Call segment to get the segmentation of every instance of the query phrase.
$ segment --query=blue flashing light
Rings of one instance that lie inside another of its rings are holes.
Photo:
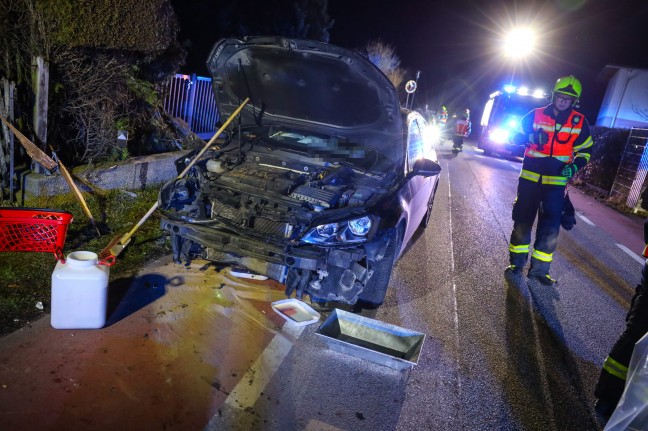
[[[504,87],[504,91],[508,93],[512,93],[515,92],[516,88],[515,86],[511,85],[505,85]]]
[[[507,142],[509,137],[509,133],[507,130],[498,128],[491,131],[490,136],[490,140],[496,143],[501,144],[505,143]]]

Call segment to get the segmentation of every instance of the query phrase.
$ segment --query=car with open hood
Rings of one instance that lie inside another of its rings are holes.
[[[307,297],[315,304],[327,302],[376,306],[383,303],[394,264],[417,229],[428,224],[441,169],[425,119],[417,112],[401,108],[397,92],[386,76],[365,57],[349,50],[320,42],[273,37],[253,37],[241,39],[223,39],[215,44],[206,62],[213,79],[213,88],[221,117],[228,118],[247,97],[249,101],[220,140],[197,161],[185,177],[165,183],[160,192],[161,227],[169,232],[175,261],[199,257],[226,265],[232,265],[285,284],[287,296]],[[176,162],[180,173],[198,151],[192,152]]]

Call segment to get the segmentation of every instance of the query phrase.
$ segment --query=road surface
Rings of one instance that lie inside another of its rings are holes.
[[[54,330],[46,318],[0,340],[0,423],[3,430],[223,430],[595,430],[603,428],[593,411],[593,389],[603,360],[623,328],[625,314],[642,266],[642,220],[618,213],[577,190],[571,191],[579,221],[572,231],[562,231],[551,274],[560,281],[554,288],[504,276],[512,223],[510,215],[521,161],[486,157],[467,142],[464,152],[453,158],[448,143],[439,148],[443,172],[429,227],[419,234],[396,265],[385,303],[371,317],[426,335],[416,367],[400,371],[332,350],[317,331],[319,324],[294,328],[271,310],[270,302],[284,298],[282,287],[276,283],[237,279],[205,261],[194,261],[190,267],[173,264],[169,257],[152,263],[132,278],[110,282],[110,315],[107,327],[99,330]]]

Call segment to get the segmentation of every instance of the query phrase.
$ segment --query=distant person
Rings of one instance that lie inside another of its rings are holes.
[[[453,152],[463,151],[463,143],[465,138],[468,137],[471,132],[471,127],[470,112],[468,108],[460,114],[456,116],[454,127],[453,142]]]
[[[442,106],[438,114],[438,120],[439,124],[444,125],[447,123],[448,116],[448,112],[446,107],[444,106]]]
[[[629,311],[626,317],[626,327],[615,343],[604,362],[594,393],[598,400],[595,408],[597,412],[606,417],[610,416],[614,411],[623,393],[626,382],[630,362],[635,345],[648,331],[648,260],[644,265],[642,272],[641,284],[636,286],[636,292],[631,301]],[[643,255],[648,258],[648,217],[644,223],[644,240],[646,244]]]
[[[552,103],[544,107],[534,109],[523,117],[513,138],[514,142],[519,145],[527,145],[518,184],[517,197],[513,207],[512,216],[514,223],[509,246],[510,265],[506,269],[507,274],[521,274],[526,263],[530,249],[532,228],[538,214],[538,220],[530,267],[527,275],[529,279],[536,280],[545,285],[554,285],[557,281],[550,276],[549,271],[557,245],[557,239],[559,232],[567,182],[589,162],[591,148],[593,144],[589,124],[584,115],[574,110],[573,106],[581,96],[582,88],[580,81],[573,76],[568,76],[557,79],[552,92]]]

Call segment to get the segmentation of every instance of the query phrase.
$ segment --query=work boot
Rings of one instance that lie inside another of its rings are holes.
[[[548,286],[552,286],[556,284],[557,280],[552,278],[549,274],[540,275],[538,274],[528,274],[528,278],[532,280],[535,280],[544,285]]]
[[[522,272],[522,268],[512,264],[510,265],[508,265],[505,269],[505,274],[510,275],[520,275]]]

